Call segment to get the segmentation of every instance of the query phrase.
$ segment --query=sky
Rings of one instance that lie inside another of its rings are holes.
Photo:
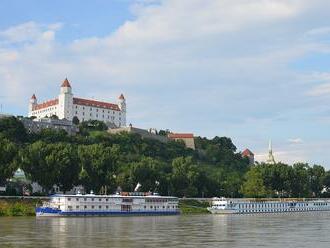
[[[0,102],[2,112],[18,115],[27,115],[29,98],[35,93],[39,101],[57,97],[61,83],[67,76],[76,96],[114,102],[122,92],[127,100],[127,120],[135,126],[145,128],[169,129],[175,132],[191,132],[202,137],[226,136],[231,138],[240,152],[246,148],[254,152],[258,161],[263,161],[267,154],[268,140],[272,139],[275,159],[286,163],[305,162],[322,165],[330,170],[330,20],[329,15],[330,1],[326,0],[119,0],[76,0],[38,1],[2,0],[0,6]]]

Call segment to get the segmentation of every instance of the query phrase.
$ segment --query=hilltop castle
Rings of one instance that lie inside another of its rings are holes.
[[[117,104],[93,100],[74,97],[72,92],[72,88],[67,78],[62,83],[59,96],[57,98],[40,103],[38,103],[37,98],[34,93],[32,96],[29,103],[28,117],[34,116],[38,119],[46,117],[56,116],[60,119],[66,119],[71,121],[75,117],[79,118],[79,122],[91,120],[98,120],[107,123],[111,123],[118,127],[126,126],[126,101],[123,94],[120,95],[118,99]]]

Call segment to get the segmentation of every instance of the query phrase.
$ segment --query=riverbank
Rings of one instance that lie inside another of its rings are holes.
[[[36,204],[42,203],[40,199],[18,199],[15,198],[11,199],[0,199],[0,216],[35,216],[35,208]],[[206,208],[210,205],[206,202],[203,202],[195,200],[187,199],[182,199],[179,203],[180,211],[181,209],[181,214],[207,214],[209,213]]]
[[[182,214],[209,214],[209,212],[207,209],[208,206],[209,208],[209,203],[207,202],[203,202],[196,200],[185,199],[181,199],[179,203],[179,207],[181,211]]]
[[[40,199],[0,199],[0,216],[34,216],[35,214],[35,208],[36,204],[40,203]]]

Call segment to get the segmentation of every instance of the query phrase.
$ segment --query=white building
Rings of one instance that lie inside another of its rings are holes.
[[[126,101],[122,93],[118,99],[117,104],[93,100],[74,97],[72,91],[71,85],[67,79],[65,79],[61,86],[60,94],[57,98],[40,103],[39,104],[34,93],[30,100],[28,116],[34,116],[38,119],[55,115],[60,119],[66,119],[71,121],[75,117],[79,118],[79,122],[91,120],[98,120],[107,123],[114,123],[117,127],[126,126]]]

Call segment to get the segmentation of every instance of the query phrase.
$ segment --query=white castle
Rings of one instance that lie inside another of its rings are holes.
[[[56,116],[60,119],[66,119],[71,121],[74,117],[78,118],[80,122],[91,120],[98,120],[107,123],[113,123],[116,127],[126,126],[126,101],[122,93],[119,97],[117,104],[93,100],[78,98],[73,96],[72,89],[68,79],[65,79],[62,84],[59,96],[56,98],[39,104],[34,93],[30,100],[28,116],[31,117],[33,116],[39,119],[46,117]]]

